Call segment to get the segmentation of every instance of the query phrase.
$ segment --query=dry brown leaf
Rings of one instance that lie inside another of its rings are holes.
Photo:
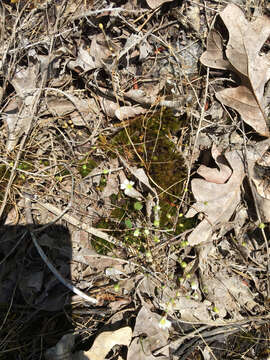
[[[211,304],[210,302],[206,300],[202,302],[187,298],[184,293],[182,296],[176,295],[176,290],[174,291],[167,286],[161,291],[163,292],[158,291],[159,287],[155,284],[154,280],[149,277],[145,277],[138,288],[142,295],[145,294],[152,297],[154,305],[158,308],[165,311],[170,315],[174,315],[176,311],[179,312],[183,321],[194,322],[198,321],[205,322],[211,320],[211,316],[208,309]],[[173,302],[170,300],[174,299]]]
[[[207,40],[207,51],[203,53],[200,59],[202,63],[206,66],[208,66],[217,69],[222,69],[226,70],[230,69],[230,64],[228,60],[224,59],[223,50],[223,41],[221,36],[216,30],[212,29],[209,33]]]
[[[136,199],[141,200],[143,199],[143,195],[137,190],[133,187],[132,187],[127,191],[129,192],[125,192],[126,195],[131,197],[132,198]],[[124,171],[121,170],[119,173],[119,176],[121,184],[125,184],[123,183],[128,182],[128,180],[124,172]]]
[[[146,348],[142,346],[142,342],[140,338],[135,338],[132,342],[129,347],[127,358],[127,360],[168,360],[168,356],[153,356],[152,353],[148,352],[148,348]]]
[[[52,360],[104,360],[109,351],[116,345],[123,345],[128,346],[131,340],[132,336],[132,331],[130,327],[126,327],[113,331],[104,332],[97,336],[90,350],[85,352],[84,351],[80,351],[73,353],[72,350],[74,346],[75,340],[75,334],[70,334],[64,335],[55,346],[47,350],[45,355],[45,359]]]
[[[115,115],[118,119],[122,121],[136,116],[139,115],[143,114],[147,112],[147,110],[140,106],[121,106],[123,107],[119,107],[115,112]]]
[[[212,151],[211,151],[213,159],[214,159],[219,169],[215,168],[209,168],[204,165],[201,165],[197,171],[197,173],[203,177],[207,181],[218,184],[224,184],[228,179],[231,175],[232,171],[230,167],[226,164],[224,157],[221,156],[219,151],[218,150],[214,144],[212,147]]]
[[[151,105],[155,103],[156,103],[157,99],[158,99],[158,95],[156,94],[156,90],[151,91],[151,95],[145,91],[141,89],[132,89],[128,91],[125,94],[128,98],[141,104],[147,104]]]
[[[213,261],[214,257],[221,257],[216,248],[213,248],[210,243],[198,248],[201,287],[208,290],[205,294],[207,300],[218,309],[218,315],[221,319],[228,315],[235,320],[239,320],[243,318],[239,310],[245,311],[247,310],[252,313],[254,313],[255,309],[259,305],[254,301],[254,297],[258,294],[253,294],[247,285],[240,276],[231,272],[228,268],[227,264],[228,264],[227,260],[219,260],[218,264]]]
[[[13,86],[18,96],[22,99],[26,96],[33,93],[36,89],[37,84],[38,80],[39,68],[39,64],[37,63],[35,64],[31,64],[26,68],[18,66],[17,65],[16,71],[13,76],[10,82]]]
[[[106,116],[113,118],[115,115],[116,110],[119,108],[119,105],[115,102],[105,98],[100,98],[100,104],[104,113],[106,114]]]
[[[82,71],[87,71],[102,67],[103,67],[106,60],[112,53],[108,48],[107,44],[104,46],[104,36],[101,32],[101,34],[97,34],[92,37],[91,42],[90,48],[87,48],[82,45],[79,46],[78,50],[78,54],[76,60],[71,61],[68,63],[68,67],[74,70],[79,68]]]
[[[205,218],[201,222],[193,231],[188,238],[189,244],[193,246],[209,240],[212,234],[212,230],[213,226],[219,225],[229,220],[240,200],[240,186],[245,175],[243,162],[241,155],[238,151],[231,151],[226,154],[226,159],[232,169],[232,174],[227,182],[221,183],[211,182],[204,179],[193,179],[191,184],[193,193],[197,201],[192,209],[190,209],[186,215],[187,217],[191,217],[200,212],[204,214]],[[216,178],[213,177],[214,170],[205,166],[201,166],[199,169],[199,174],[205,178],[210,178],[216,181]],[[217,164],[220,168],[219,180],[223,178],[225,181],[228,176],[228,166],[223,164],[221,168],[221,160]],[[216,153],[214,157],[218,158]]]
[[[269,149],[270,142],[268,139],[256,144],[256,149],[250,149],[249,154],[248,161],[249,175],[252,181],[254,188],[254,194],[256,198],[257,206],[260,213],[261,219],[264,222],[270,222],[270,194],[269,171],[270,162]]]
[[[24,119],[20,119],[19,116],[20,111],[22,106],[22,102],[18,97],[14,97],[8,104],[4,109],[2,117],[7,128],[8,136],[6,147],[7,151],[9,151],[13,150],[17,143],[19,138],[27,127],[27,122],[24,121]]]
[[[155,9],[167,2],[170,2],[174,0],[147,0],[147,2],[148,6],[152,9]]]
[[[104,332],[97,336],[92,347],[89,351],[88,351],[83,354],[90,360],[104,360],[109,351],[116,345],[123,345],[128,346],[131,340],[132,336],[132,329],[129,327],[125,327],[114,331]]]
[[[79,126],[87,126],[90,121],[94,119],[99,112],[98,106],[93,98],[85,99],[81,99],[73,95],[69,95],[69,99],[65,98],[61,98],[53,97],[48,98],[46,102],[46,109],[42,113],[43,116],[50,113],[59,116],[63,116],[69,114],[72,121],[74,125]]]
[[[231,88],[220,91],[216,95],[217,99],[225,105],[233,108],[238,111],[244,121],[252,127],[259,133],[264,136],[269,136],[268,122],[264,110],[264,101],[263,97],[265,85],[270,78],[270,60],[269,55],[259,53],[270,33],[270,19],[265,16],[261,16],[251,23],[247,21],[241,9],[234,4],[230,4],[219,14],[229,32],[229,40],[225,51],[227,60],[223,58],[222,38],[217,32],[213,31],[210,32],[207,45],[207,51],[201,56],[201,61],[204,65],[221,69],[227,69],[231,68],[241,79],[241,85],[235,88]]]
[[[155,313],[151,312],[147,305],[144,305],[139,312],[137,316],[133,336],[139,336],[146,333],[147,337],[145,339],[141,339],[143,347],[149,355],[157,349],[162,347],[167,344],[169,334],[168,329],[161,329],[159,325],[159,321],[161,320],[161,316]],[[164,353],[163,355],[168,355],[168,353]]]
[[[207,289],[207,294],[206,298],[210,301],[217,307],[218,311],[219,317],[223,318],[230,314],[235,320],[239,320],[243,318],[239,310],[247,310],[252,312],[257,304],[254,300],[255,295],[251,293],[248,287],[242,280],[240,277],[234,274],[228,274],[226,270],[216,273],[213,278],[213,274],[207,275],[201,273],[200,277],[203,288]]]
[[[39,63],[34,64],[30,63],[28,67],[22,67],[18,65],[10,81],[14,88],[17,94],[6,107],[3,114],[3,118],[8,129],[8,137],[6,145],[7,151],[12,151],[18,142],[23,133],[26,132],[30,124],[33,114],[33,108],[35,100],[34,94],[38,83]]]
[[[72,349],[75,343],[75,338],[74,334],[67,334],[62,337],[54,347],[48,349],[45,354],[45,359],[48,360],[75,360],[75,357],[72,356]],[[81,360],[83,359],[82,357]],[[77,356],[76,359],[77,360]]]
[[[230,218],[240,200],[240,188],[245,175],[244,158],[244,154],[236,150],[227,153],[225,156],[233,172],[227,182],[225,182],[230,170],[227,167],[215,153],[214,158],[218,159],[217,164],[222,174],[219,175],[217,169],[209,168],[203,165],[198,169],[198,173],[205,179],[193,179],[191,183],[192,189],[194,196],[197,201],[193,207],[188,212],[185,216],[191,217],[201,212],[206,216],[189,236],[188,240],[191,245],[196,245],[209,240],[211,238],[213,227],[221,227],[222,223],[226,223]],[[256,148],[252,147],[248,147],[245,155],[248,163],[249,175],[255,186],[255,194],[259,211],[264,222],[270,222],[270,200],[258,185],[256,180],[262,180],[255,175],[254,168],[258,159],[262,159],[263,155],[270,146],[270,138],[256,144]],[[224,183],[215,183],[217,179],[219,180],[223,178]],[[218,179],[215,175],[218,174]]]

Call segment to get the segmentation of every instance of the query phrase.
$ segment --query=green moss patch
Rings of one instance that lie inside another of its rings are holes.
[[[111,139],[110,144],[108,147],[110,155],[117,153],[125,157],[130,165],[144,168],[160,194],[160,199],[166,199],[169,201],[173,201],[181,196],[184,182],[187,172],[183,157],[177,150],[172,138],[186,123],[178,117],[174,116],[170,109],[163,109],[161,111],[137,117],[129,122],[129,125],[120,131]]]

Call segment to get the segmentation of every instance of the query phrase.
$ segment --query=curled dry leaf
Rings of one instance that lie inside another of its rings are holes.
[[[34,93],[38,84],[39,63],[34,64],[30,63],[28,67],[21,67],[18,64],[10,81],[16,91],[17,97],[14,97],[4,110],[3,117],[8,130],[8,137],[6,145],[7,151],[12,151],[18,142],[23,133],[26,132],[30,125],[31,120],[33,116],[33,110],[35,99]]]
[[[219,227],[230,219],[234,212],[240,200],[240,188],[245,175],[244,154],[248,163],[249,175],[255,186],[255,190],[254,194],[258,203],[258,208],[264,222],[270,222],[270,199],[268,186],[262,190],[262,183],[266,184],[256,171],[256,163],[258,159],[262,160],[265,153],[270,145],[270,138],[256,144],[256,148],[252,147],[248,147],[245,154],[235,150],[227,153],[225,157],[228,162],[229,166],[218,155],[215,148],[212,150],[212,154],[220,170],[220,175],[217,170],[201,165],[197,172],[205,179],[193,179],[191,183],[193,193],[197,202],[188,212],[185,216],[191,217],[199,213],[204,213],[205,217],[189,236],[188,240],[191,245],[196,245],[209,240],[211,238],[213,227]],[[228,175],[232,171],[231,176]]]
[[[131,89],[125,93],[126,96],[132,100],[138,102],[138,103],[153,104],[157,98],[157,96],[147,94],[144,90],[140,89]]]
[[[118,119],[122,121],[136,116],[142,114],[144,114],[147,110],[140,106],[121,106],[123,107],[119,107],[115,112],[115,115]]]
[[[213,226],[216,226],[228,221],[234,212],[236,207],[240,200],[240,186],[245,175],[243,162],[241,154],[237,151],[231,151],[226,154],[226,159],[230,166],[225,165],[225,159],[222,162],[215,149],[213,149],[213,157],[218,160],[217,165],[220,169],[220,172],[205,166],[201,166],[198,171],[200,175],[204,177],[204,179],[193,179],[191,184],[192,188],[192,191],[197,202],[195,204],[187,213],[185,217],[191,217],[200,212],[204,214],[205,218],[201,222],[193,231],[188,238],[189,244],[193,246],[209,240],[212,234],[212,230]],[[232,173],[227,182],[225,182],[228,177],[231,167]],[[206,179],[212,180],[208,182]]]
[[[45,359],[52,360],[104,360],[106,356],[112,348],[116,345],[123,345],[128,346],[131,340],[132,335],[132,331],[130,327],[125,327],[114,331],[104,332],[97,336],[90,350],[85,352],[83,351],[75,352],[71,352],[74,346],[75,340],[75,334],[70,334],[64,335],[57,344],[53,347],[47,350],[45,355]]]
[[[220,69],[231,69],[240,77],[241,85],[235,88],[229,88],[221,91],[216,94],[217,99],[225,105],[233,108],[238,111],[244,121],[252,127],[259,133],[264,136],[269,136],[268,122],[264,110],[265,103],[263,98],[265,85],[270,78],[270,60],[269,55],[259,53],[270,33],[270,19],[266,16],[261,16],[251,23],[247,21],[241,9],[234,4],[230,4],[219,14],[228,30],[229,34],[229,40],[225,51],[226,59],[224,59],[223,52],[223,40],[220,34],[212,29],[209,35],[207,45],[207,51],[201,56],[201,61],[204,65]]]
[[[205,178],[205,180],[214,183],[218,184],[222,184],[226,182],[231,175],[232,171],[231,169],[226,162],[223,156],[221,156],[218,150],[215,145],[213,145],[212,150],[212,156],[214,159],[219,169],[215,168],[208,168],[204,165],[201,165],[197,171],[198,174]]]
[[[23,99],[23,98],[29,94],[32,94],[36,89],[37,84],[38,80],[39,68],[39,64],[37,63],[35,64],[31,64],[26,68],[18,66],[17,65],[16,70],[11,80],[11,84],[12,84],[18,96]]]
[[[203,64],[210,67],[217,69],[229,70],[230,68],[230,64],[228,60],[224,59],[223,52],[223,41],[221,35],[214,29],[210,31],[210,32],[207,39],[207,51],[203,53],[200,59]]]
[[[8,104],[4,109],[2,116],[2,118],[7,128],[8,137],[7,141],[6,146],[7,151],[11,151],[16,145],[20,136],[22,135],[24,131],[27,127],[27,121],[23,121],[26,119],[19,119],[19,115],[21,107],[22,107],[22,102],[18,97],[14,97]]]
[[[75,60],[68,63],[68,67],[74,70],[89,71],[98,68],[103,67],[106,60],[112,54],[111,51],[105,43],[104,34],[97,34],[92,37],[91,44],[89,49],[88,49],[82,45],[79,45],[77,58]]]
[[[113,331],[104,332],[97,336],[91,349],[83,354],[90,360],[104,360],[106,356],[112,348],[116,345],[123,345],[128,346],[131,340],[132,336],[132,329],[129,327],[126,327]]]
[[[202,322],[206,322],[211,320],[211,316],[208,309],[211,304],[210,302],[206,300],[202,302],[191,299],[186,297],[184,293],[181,296],[167,286],[160,292],[158,291],[158,287],[154,280],[149,277],[145,277],[141,283],[138,289],[140,291],[141,295],[146,294],[152,297],[154,305],[158,308],[166,312],[170,315],[174,315],[176,311],[179,312],[183,321],[192,322],[200,321]],[[134,330],[134,334],[136,334],[135,329]],[[172,302],[172,298],[174,301]]]

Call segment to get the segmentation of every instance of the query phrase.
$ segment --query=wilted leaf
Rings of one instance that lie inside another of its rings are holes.
[[[18,96],[23,99],[26,95],[33,93],[33,91],[35,91],[37,85],[39,70],[39,65],[37,62],[36,64],[32,64],[30,65],[26,68],[18,66],[17,65],[16,70],[13,76],[10,81],[14,88]]]
[[[215,30],[211,30],[209,33],[207,40],[207,51],[203,53],[200,59],[202,63],[206,66],[211,67],[217,69],[222,69],[226,70],[230,69],[230,64],[228,60],[224,59],[223,48],[223,41],[221,35]]]
[[[240,200],[240,195],[241,185],[245,175],[244,158],[242,153],[238,151],[231,151],[224,155],[229,164],[232,171],[230,178],[225,182],[230,170],[226,164],[214,153],[213,157],[217,160],[217,165],[219,166],[221,174],[219,174],[217,178],[218,170],[201,165],[197,172],[206,179],[193,179],[191,183],[193,193],[197,201],[185,216],[191,217],[200,212],[206,216],[189,236],[188,240],[191,245],[196,245],[210,239],[213,227],[221,227],[222,223],[226,223],[230,218]],[[248,163],[249,175],[256,185],[257,176],[254,172],[254,167],[257,160],[262,158],[270,144],[270,140],[269,139],[256,143],[256,148],[248,147],[245,155]],[[258,186],[255,194],[258,199],[258,208],[264,221],[270,221],[270,200],[263,196]],[[220,180],[223,179],[225,183],[215,183],[216,179]]]
[[[140,284],[139,290],[142,294],[146,294],[153,298],[153,302],[157,308],[167,311],[169,315],[174,315],[175,311],[179,312],[181,315],[181,320],[190,322],[199,321],[206,322],[212,319],[208,309],[210,305],[210,302],[206,300],[204,302],[196,301],[192,299],[188,298],[184,295],[182,296],[176,295],[176,291],[173,291],[167,286],[160,292],[158,287],[153,280],[149,277],[145,277]]]
[[[258,294],[253,294],[245,282],[244,283],[239,275],[229,272],[225,261],[215,265],[211,259],[212,258],[207,256],[211,251],[211,244],[206,245],[198,249],[199,261],[200,277],[202,289],[205,289],[205,298],[215,307],[219,317],[222,318],[229,316],[236,320],[243,319],[240,313],[241,309],[243,312],[247,310],[252,313],[257,305],[253,298]],[[214,255],[216,249],[213,249]]]
[[[90,360],[104,360],[109,351],[116,345],[123,345],[128,346],[131,340],[132,336],[132,331],[130,327],[125,327],[114,331],[104,332],[97,336],[91,349],[84,354]]]
[[[57,98],[49,97],[46,102],[46,107],[47,109],[42,112],[43,116],[51,112],[53,115],[62,116],[69,114],[72,121],[74,125],[79,126],[86,126],[94,118],[96,114],[98,114],[99,110],[94,99],[93,98],[87,99],[81,99],[75,96],[76,95],[68,95],[69,98]]]
[[[160,329],[159,323],[161,316],[157,314],[150,311],[146,304],[145,306],[142,307],[137,316],[133,336],[139,336],[146,333],[147,337],[145,339],[141,339],[143,346],[149,356],[153,351],[167,344],[169,334],[168,329]],[[167,355],[166,353],[162,355]]]
[[[73,353],[72,351],[75,341],[75,336],[71,334],[64,335],[57,344],[53,347],[47,350],[45,355],[45,359],[52,360],[104,360],[109,351],[116,345],[123,345],[128,346],[131,340],[132,335],[132,331],[130,327],[126,327],[113,331],[104,332],[97,336],[90,350],[85,352],[84,351],[80,351]]]
[[[130,197],[138,200],[142,200],[143,197],[141,193],[132,186],[132,187],[127,190],[129,191],[125,191],[125,194]],[[126,177],[124,172],[122,171],[120,171],[119,174],[121,184],[122,184],[126,181],[128,181],[128,179]]]
[[[190,209],[186,215],[187,217],[191,217],[200,212],[204,214],[205,218],[201,222],[192,232],[188,239],[190,245],[196,245],[209,239],[212,233],[212,227],[228,221],[232,215],[236,207],[240,200],[240,187],[245,174],[243,161],[241,157],[241,154],[236,151],[233,151],[226,154],[226,159],[232,169],[232,174],[227,182],[225,182],[229,173],[228,166],[221,163],[220,158],[217,164],[220,168],[220,174],[216,171],[205,166],[201,166],[198,171],[202,177],[212,179],[214,182],[207,181],[203,179],[193,179],[191,184],[193,193],[197,201],[191,210]],[[220,180],[223,179],[224,183],[215,183]],[[213,156],[218,159],[216,152]],[[218,174],[218,178],[214,173]]]
[[[144,114],[147,110],[142,107],[138,106],[122,106],[116,109],[118,110],[115,111],[115,115],[118,119],[122,121],[136,116],[142,114]]]
[[[219,169],[215,168],[209,168],[203,165],[201,165],[197,171],[197,173],[203,177],[207,181],[214,183],[220,184],[224,184],[228,179],[231,175],[232,171],[231,168],[227,165],[225,160],[223,156],[221,156],[215,145],[213,145],[212,150],[212,156],[216,163]]]
[[[261,16],[252,22],[247,22],[241,9],[234,4],[230,4],[219,14],[229,32],[229,41],[226,48],[226,55],[227,59],[223,59],[222,37],[215,31],[210,32],[207,44],[207,51],[202,55],[201,61],[204,65],[222,69],[230,69],[235,72],[241,78],[241,84],[239,87],[222,90],[216,94],[217,99],[227,106],[229,106],[237,110],[245,122],[255,129],[259,133],[265,136],[269,136],[269,125],[264,110],[264,101],[263,97],[265,85],[270,78],[270,58],[265,54],[260,54],[260,50],[270,33],[270,19],[265,16]]]
[[[75,336],[72,334],[67,334],[62,337],[54,347],[48,349],[45,354],[45,359],[48,360],[73,360],[72,353],[72,349],[74,345],[75,341]]]
[[[109,100],[105,98],[101,98],[100,100],[100,104],[104,113],[109,117],[115,117],[115,113],[119,106],[116,102]]]
[[[159,358],[154,357],[151,352],[148,354],[147,350],[143,349],[142,345],[141,340],[140,338],[135,338],[130,345],[128,351],[127,360],[134,360],[132,359],[141,360],[158,360]]]
[[[8,137],[7,141],[6,146],[7,151],[11,151],[16,145],[20,136],[22,135],[27,126],[27,121],[26,123],[25,119],[19,117],[19,114],[22,106],[22,102],[18,97],[14,97],[8,104],[4,110],[3,113],[2,117],[4,121],[8,131]]]
[[[269,149],[270,141],[266,140],[257,144],[253,152],[250,149],[249,154],[248,161],[249,175],[252,181],[254,188],[254,194],[256,198],[257,206],[260,213],[261,219],[264,222],[270,222],[270,191],[269,172],[270,162]]]
[[[103,45],[104,39],[103,34],[97,34],[92,37],[91,45],[88,49],[81,44],[78,49],[78,54],[76,60],[68,62],[68,66],[74,70],[79,68],[82,72],[92,70],[96,68],[103,67],[105,60],[111,55],[111,51],[109,50],[107,45]]]

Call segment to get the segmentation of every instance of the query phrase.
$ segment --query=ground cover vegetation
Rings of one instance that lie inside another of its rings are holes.
[[[11,0],[0,4],[0,243],[0,359],[125,359],[130,360],[201,359],[267,359],[269,355],[270,258],[269,253],[270,193],[269,189],[270,147],[269,132],[270,74],[270,6],[263,0],[205,1],[147,0],[143,1],[67,0],[29,1]]]

